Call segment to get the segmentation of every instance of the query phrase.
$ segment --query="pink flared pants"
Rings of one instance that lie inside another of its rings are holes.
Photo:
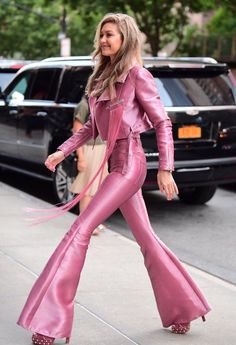
[[[144,262],[150,278],[161,319],[164,327],[168,327],[174,323],[189,322],[208,313],[210,307],[200,290],[177,258],[160,240],[154,232],[150,224],[145,204],[140,189],[144,181],[146,173],[146,161],[139,137],[132,135],[127,139],[117,140],[110,161],[110,173],[103,182],[89,205],[79,216],[61,241],[34,285],[31,291],[18,321],[19,325],[32,331],[56,338],[70,337],[73,319],[74,300],[91,235],[94,229],[111,215],[119,207],[131,229],[144,257]]]

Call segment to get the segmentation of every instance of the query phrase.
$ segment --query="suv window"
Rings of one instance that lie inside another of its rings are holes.
[[[23,95],[24,95],[25,99],[28,99],[29,92],[33,77],[33,72],[31,71],[26,71],[26,72],[20,75],[15,81],[12,88],[10,89],[7,88],[7,98],[10,99],[12,98],[12,94],[17,91]]]
[[[30,92],[29,99],[34,100],[43,100],[54,101],[56,95],[59,78],[61,71],[61,69],[56,69],[52,68],[50,69],[42,69],[38,70],[34,80],[34,82]]]
[[[163,76],[164,72],[159,78],[154,74],[159,92],[164,105],[168,107],[175,106],[205,106],[228,105],[235,105],[235,100],[232,91],[232,86],[230,80],[225,73],[217,75],[205,72],[205,74],[198,76],[195,71],[194,75],[189,74],[185,76],[184,74],[177,76],[174,72],[167,76]]]
[[[86,68],[76,67],[69,68],[67,67],[64,72],[63,80],[62,83],[61,88],[59,93],[58,102],[65,103],[78,103],[81,99],[84,94],[88,78],[92,71],[90,67]]]

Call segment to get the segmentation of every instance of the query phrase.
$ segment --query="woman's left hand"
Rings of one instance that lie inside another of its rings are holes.
[[[159,170],[157,176],[157,181],[159,188],[161,192],[166,194],[166,196],[167,200],[171,200],[174,198],[175,194],[178,194],[178,188],[175,182],[171,172],[170,172],[166,170]]]

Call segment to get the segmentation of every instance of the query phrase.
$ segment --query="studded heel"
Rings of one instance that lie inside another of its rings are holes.
[[[177,324],[173,324],[171,328],[171,331],[176,334],[183,334],[187,333],[190,329],[190,323],[175,323]],[[204,322],[206,321],[205,316],[202,316],[202,321]]]
[[[177,324],[173,324],[171,328],[172,333],[179,334],[183,334],[187,333],[190,329],[190,323],[175,323]]]
[[[47,336],[37,333],[33,333],[32,338],[32,343],[35,345],[53,345],[55,338]],[[69,343],[70,338],[68,337],[67,336],[65,344]]]

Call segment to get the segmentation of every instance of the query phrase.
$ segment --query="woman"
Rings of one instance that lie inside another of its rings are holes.
[[[105,153],[106,147],[105,143],[98,137],[95,142],[93,140],[89,140],[86,144],[76,150],[77,156],[77,168],[79,173],[69,189],[75,194],[79,194],[91,179],[99,167],[101,163]],[[88,101],[84,95],[75,110],[74,119],[73,129],[73,133],[78,132],[87,121],[89,116],[89,110]],[[99,179],[97,178],[80,201],[79,204],[80,213],[87,207],[90,202],[97,191],[99,186]],[[101,224],[93,231],[93,235],[99,235],[100,231],[101,230],[105,229],[105,225]],[[108,168],[106,163],[104,169],[102,178],[101,182],[108,174]]]
[[[74,150],[99,134],[103,140],[107,140],[107,149],[104,161],[96,176],[101,172],[107,159],[110,158],[110,173],[103,182],[98,191],[88,206],[76,220],[55,251],[32,289],[21,315],[18,324],[34,332],[32,340],[34,344],[52,344],[56,338],[70,337],[73,318],[73,302],[91,235],[94,228],[119,208],[129,225],[141,249],[151,281],[161,319],[164,327],[171,327],[174,333],[185,333],[189,330],[191,321],[206,314],[211,309],[203,295],[177,258],[157,237],[150,224],[141,192],[141,187],[145,179],[146,169],[145,157],[141,144],[139,133],[153,127],[155,128],[159,153],[159,168],[157,179],[160,190],[166,194],[167,200],[171,200],[178,191],[171,173],[173,169],[173,143],[171,122],[162,106],[153,77],[142,65],[140,54],[140,33],[132,17],[124,14],[107,14],[98,26],[95,38],[95,56],[98,61],[87,85],[91,114],[89,120],[79,132],[75,134],[59,147],[58,151],[49,156],[45,163],[50,170],[54,171],[56,165]],[[60,208],[58,214],[63,213],[75,204],[79,198]]]

